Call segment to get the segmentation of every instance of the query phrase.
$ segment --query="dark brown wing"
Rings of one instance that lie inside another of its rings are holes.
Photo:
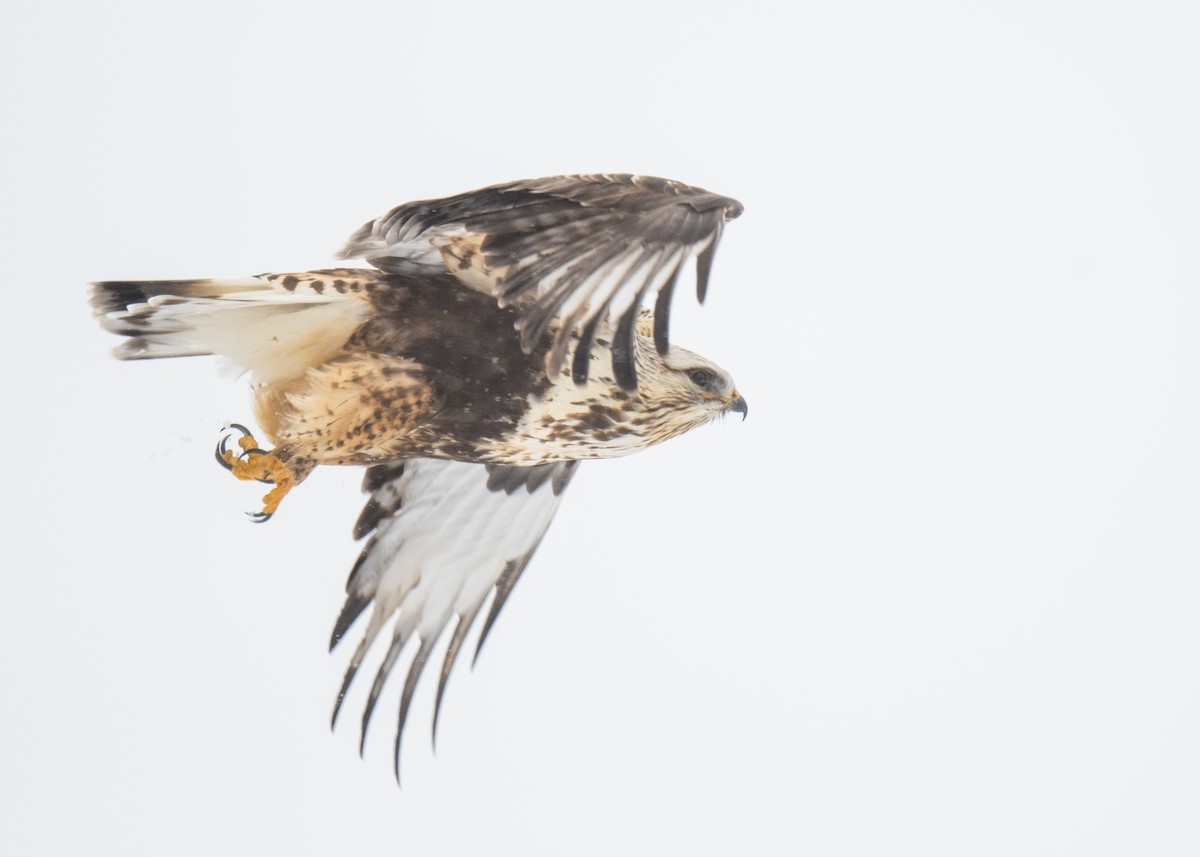
[[[552,327],[557,326],[549,368],[557,370],[574,334],[582,338],[572,366],[576,382],[586,381],[592,343],[607,318],[614,318],[613,367],[616,379],[627,388],[636,387],[632,344],[637,313],[648,293],[655,292],[655,341],[660,354],[667,351],[670,302],[679,272],[687,260],[696,255],[697,297],[703,302],[715,252],[724,224],[742,214],[742,205],[730,198],[666,179],[620,174],[599,174],[555,177],[507,183],[443,199],[407,203],[360,227],[340,253],[343,258],[361,258],[386,271],[401,272],[446,267],[467,285],[524,308],[518,327],[526,353]]]

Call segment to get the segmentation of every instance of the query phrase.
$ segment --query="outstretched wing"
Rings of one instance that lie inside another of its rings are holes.
[[[416,685],[435,644],[453,616],[457,619],[442,665],[433,718],[434,738],[447,679],[467,634],[490,592],[495,591],[476,648],[476,657],[499,612],[544,535],[577,464],[571,461],[527,467],[512,467],[428,459],[374,465],[367,470],[363,489],[371,495],[355,527],[355,538],[371,535],[347,581],[347,599],[332,634],[331,650],[368,606],[374,605],[362,639],[353,654],[333,711],[334,724],[351,684],[367,652],[386,625],[392,622],[392,640],[372,685],[362,717],[361,751],[379,694],[408,641],[415,636],[419,642],[402,690],[395,742],[395,767],[398,780],[401,738]]]
[[[342,258],[363,258],[383,270],[397,272],[447,267],[464,283],[525,308],[518,327],[526,353],[557,322],[558,326],[547,370],[558,371],[573,335],[581,337],[571,366],[576,383],[586,382],[591,350],[599,328],[611,316],[617,318],[612,346],[614,376],[624,388],[637,386],[632,346],[637,314],[648,292],[657,292],[654,335],[659,353],[667,352],[670,302],[680,270],[689,257],[696,256],[697,298],[703,303],[715,251],[724,224],[742,214],[742,205],[730,198],[666,179],[619,174],[554,177],[503,184],[439,200],[405,203],[359,229],[341,251]]]

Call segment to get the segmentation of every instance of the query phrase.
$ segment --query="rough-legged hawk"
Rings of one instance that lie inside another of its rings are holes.
[[[402,690],[395,757],[416,683],[435,643],[453,616],[456,621],[441,668],[434,718],[434,732],[447,677],[475,618],[493,591],[479,646],[544,534],[579,460],[626,455],[748,406],[726,372],[701,356],[668,344],[668,321],[673,291],[684,264],[694,257],[698,297],[703,301],[715,250],[724,225],[743,210],[735,200],[669,180],[625,175],[580,175],[508,183],[444,199],[404,204],[357,230],[340,254],[375,266],[260,275],[243,279],[96,283],[91,294],[96,313],[109,331],[129,337],[115,352],[122,360],[217,354],[250,374],[257,423],[274,448],[268,452],[240,425],[235,449],[227,433],[217,448],[217,460],[239,478],[273,484],[255,520],[268,520],[286,494],[320,464],[367,465],[364,488],[370,496],[353,531],[356,540],[370,536],[348,579],[346,602],[331,634],[334,646],[369,605],[374,606],[345,676],[333,719],[369,647],[390,622],[393,636],[369,695],[362,723],[363,737],[380,691],[409,638],[420,641]]]

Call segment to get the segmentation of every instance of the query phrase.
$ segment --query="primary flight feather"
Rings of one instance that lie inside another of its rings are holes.
[[[398,777],[400,740],[415,686],[438,638],[455,619],[440,673],[433,728],[449,672],[478,613],[493,594],[476,651],[547,529],[579,460],[627,455],[747,406],[728,373],[704,358],[669,343],[670,300],[686,262],[695,258],[697,296],[703,300],[723,225],[742,213],[737,201],[671,180],[627,175],[578,175],[507,183],[447,198],[403,204],[357,230],[340,256],[366,259],[374,268],[338,268],[235,279],[95,283],[91,294],[96,313],[108,330],[129,337],[115,352],[122,360],[216,354],[249,373],[257,423],[274,448],[268,451],[241,425],[235,448],[223,437],[216,458],[238,478],[273,484],[255,520],[270,519],[286,494],[320,464],[368,465],[363,489],[370,495],[353,533],[368,540],[347,582],[347,600],[333,630],[331,647],[371,608],[335,706],[334,720],[369,648],[390,627],[391,641],[372,682],[362,721],[363,739],[383,685],[410,639],[418,641],[401,695],[395,757]]]

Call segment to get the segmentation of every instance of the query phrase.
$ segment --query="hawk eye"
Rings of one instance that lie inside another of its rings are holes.
[[[694,369],[689,372],[689,376],[692,382],[697,386],[701,388],[707,387],[713,380],[713,374],[707,370],[701,369]]]

